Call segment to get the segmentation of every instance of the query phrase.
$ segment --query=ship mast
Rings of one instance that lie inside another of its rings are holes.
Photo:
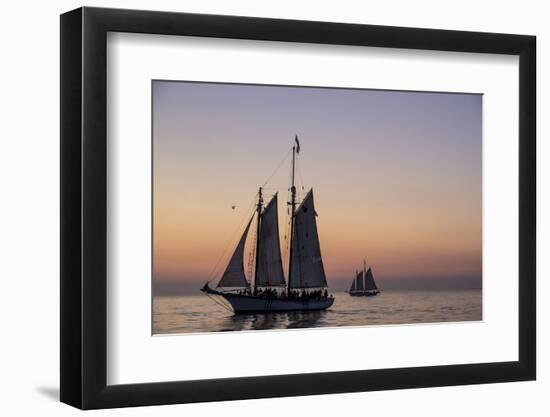
[[[263,203],[262,190],[261,186],[258,193],[257,214],[257,230],[256,237],[255,258],[255,262],[254,285],[254,294],[258,293],[257,292],[258,272],[259,268],[258,261],[259,257],[260,241],[261,219],[261,212]]]
[[[363,274],[362,278],[364,283],[364,290],[362,291],[366,291],[366,259],[364,259],[363,264]]]
[[[294,233],[295,214],[296,202],[295,172],[295,166],[297,139],[296,135],[296,143],[292,149],[292,156],[291,185],[291,201],[288,203],[291,207],[291,216],[290,239],[290,246],[289,250],[290,254],[289,259],[288,277],[287,288],[287,294],[290,294],[291,286],[292,257],[293,251],[292,253],[293,248],[292,245]]]

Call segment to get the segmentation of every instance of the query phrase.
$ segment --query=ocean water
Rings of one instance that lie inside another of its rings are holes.
[[[351,326],[427,323],[471,321],[482,321],[482,290],[459,290],[385,291],[374,297],[352,297],[345,293],[334,293],[335,301],[332,307],[325,311],[235,315],[204,295],[178,296],[155,296],[153,300],[153,334],[185,333],[282,329]]]

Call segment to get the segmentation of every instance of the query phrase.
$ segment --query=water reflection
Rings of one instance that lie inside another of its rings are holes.
[[[332,307],[324,311],[295,312],[235,315],[202,295],[198,296],[154,297],[153,334],[257,330],[310,328],[320,327],[359,326],[376,324],[427,323],[450,321],[469,321],[482,319],[482,295],[480,290],[465,290],[463,291],[386,291],[376,297],[352,297],[344,293],[335,293],[335,302]]]
[[[309,312],[293,312],[271,313],[263,313],[240,315],[232,315],[225,317],[222,323],[222,327],[227,330],[258,330],[281,329],[320,327],[323,320],[328,311],[311,311]]]

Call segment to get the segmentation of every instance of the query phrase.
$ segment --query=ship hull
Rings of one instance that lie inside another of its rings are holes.
[[[371,296],[375,296],[379,294],[379,291],[358,291],[356,292],[349,292],[349,295],[352,296],[356,297]]]
[[[204,292],[220,297],[233,311],[236,314],[268,313],[283,312],[292,312],[315,311],[325,310],[333,305],[334,301],[333,297],[314,299],[287,299],[263,297],[258,297],[250,295],[245,295],[221,292],[210,289]]]
[[[332,306],[334,299],[330,298],[314,300],[293,300],[253,297],[252,296],[222,295],[231,306],[235,314],[263,313],[276,312],[309,311],[315,311],[324,310]]]

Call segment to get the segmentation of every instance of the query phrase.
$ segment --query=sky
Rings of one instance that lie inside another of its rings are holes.
[[[153,280],[155,294],[195,293],[207,279],[217,283],[252,211],[258,187],[264,186],[266,201],[278,191],[282,253],[286,254],[287,207],[292,145],[297,134],[301,144],[296,179],[300,197],[313,187],[322,255],[329,286],[336,289],[345,289],[365,258],[380,286],[389,288],[434,286],[440,288],[480,287],[482,268],[482,153],[482,95],[352,89],[275,86],[165,81],[153,81]]]

